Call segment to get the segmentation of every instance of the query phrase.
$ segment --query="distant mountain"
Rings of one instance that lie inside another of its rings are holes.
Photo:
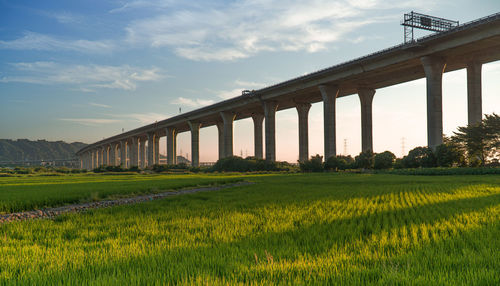
[[[0,139],[0,161],[24,161],[47,160],[71,159],[76,157],[75,153],[79,150],[87,145],[87,144],[79,142],[69,143],[62,141],[51,142],[44,140],[33,141],[26,139],[11,140],[9,139]]]

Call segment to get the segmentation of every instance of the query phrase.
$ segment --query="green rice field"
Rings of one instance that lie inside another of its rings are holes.
[[[243,180],[234,176],[222,175],[150,175],[127,174],[123,175],[112,175],[78,174],[80,175],[46,176],[32,176],[0,177],[0,214],[56,206],[64,204],[83,202],[123,196],[130,196],[176,189],[200,186],[224,184]]]
[[[26,209],[42,205],[54,205],[91,198],[89,194],[98,189],[99,197],[144,193],[148,191],[239,180],[251,181],[255,184],[208,192],[178,196],[145,203],[95,210],[84,213],[63,215],[53,220],[37,220],[0,224],[0,285],[282,285],[500,285],[500,175],[466,176],[417,176],[320,173],[312,174],[221,175],[91,176],[0,178],[0,203],[3,211]]]

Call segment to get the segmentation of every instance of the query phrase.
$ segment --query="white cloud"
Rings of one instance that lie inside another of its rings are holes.
[[[57,120],[66,121],[77,123],[83,125],[92,126],[104,124],[108,124],[120,122],[121,120],[112,119],[92,118],[60,118]]]
[[[143,124],[148,124],[166,119],[168,116],[164,114],[155,113],[151,112],[152,113],[136,113],[124,115],[124,116],[128,118],[132,118],[134,120],[138,121]]]
[[[164,9],[147,18],[134,21],[126,27],[128,43],[139,45],[144,44],[154,47],[171,47],[177,55],[192,60],[213,61],[211,60],[229,61],[249,57],[261,51],[301,51],[314,52],[332,48],[332,43],[342,40],[353,31],[371,23],[388,21],[392,17],[382,16],[380,12],[374,16],[368,16],[375,10],[394,10],[400,8],[417,8],[428,5],[428,1],[405,3],[398,1],[366,0],[344,0],[340,1],[322,0],[301,1],[297,0],[282,1],[254,0],[244,0],[222,5],[218,3],[197,1],[187,7]],[[132,1],[122,7],[136,5],[154,7],[158,9],[163,8],[171,4],[163,1]]]
[[[225,90],[216,92],[218,97],[222,98],[223,99],[228,99],[242,95],[242,91],[246,89],[244,88],[234,88],[236,89],[229,90]]]
[[[154,123],[154,122],[163,120],[169,117],[169,115],[158,113],[153,112],[149,112],[147,113],[137,113],[115,114],[103,114],[104,116],[109,117],[115,118],[119,118],[121,119],[117,121],[133,121],[138,122],[144,125]]]
[[[183,106],[194,107],[200,107],[210,105],[214,103],[214,101],[213,100],[201,99],[189,99],[191,98],[178,97],[178,98],[172,101],[171,103]]]
[[[237,79],[238,80],[235,80],[234,84],[238,86],[242,86],[248,88],[246,89],[255,88],[261,88],[266,86],[267,85],[263,83],[255,82],[245,81]]]
[[[158,9],[171,7],[169,6],[176,1],[162,0],[149,1],[145,0],[135,0],[123,4],[123,5],[117,8],[115,8],[109,11],[109,13],[120,13],[143,8],[153,8]]]
[[[78,40],[62,39],[47,35],[30,32],[25,32],[23,37],[9,41],[0,40],[0,49],[25,50],[59,51],[71,51],[83,53],[107,53],[115,49],[115,46],[113,42],[108,40],[102,41]]]
[[[9,82],[17,82],[39,84],[64,84],[79,85],[85,91],[90,92],[95,88],[104,88],[130,90],[135,90],[137,86],[137,82],[144,81],[157,81],[163,77],[160,73],[159,69],[155,67],[148,69],[133,67],[127,65],[117,66],[91,65],[64,65],[53,62],[32,62],[28,63],[17,63],[11,64],[17,72],[21,72],[22,76],[9,76],[0,78],[0,82],[8,83]]]
[[[107,108],[111,108],[111,106],[103,104],[96,103],[92,102],[90,102],[89,105],[98,107]]]
[[[42,12],[42,14],[54,19],[60,23],[63,24],[77,24],[82,23],[84,18],[80,15],[75,14],[67,11],[60,11],[56,12]]]

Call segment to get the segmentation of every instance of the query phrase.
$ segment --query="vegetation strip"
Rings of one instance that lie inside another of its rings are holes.
[[[162,199],[166,197],[200,192],[215,191],[227,188],[252,184],[251,182],[239,182],[236,183],[219,186],[195,188],[193,189],[187,189],[176,191],[170,191],[158,193],[118,199],[92,202],[79,204],[75,204],[52,208],[6,214],[0,216],[0,223],[41,218],[51,218],[65,213],[74,212],[80,212],[92,209],[102,208],[127,204],[134,204],[147,201]]]

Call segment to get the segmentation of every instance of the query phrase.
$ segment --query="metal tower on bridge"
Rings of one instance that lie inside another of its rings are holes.
[[[418,13],[412,11],[411,13],[404,14],[404,18],[401,23],[402,26],[404,26],[404,42],[407,43],[414,42],[414,28],[422,29],[437,32],[442,32],[447,31],[459,26],[459,22]]]

